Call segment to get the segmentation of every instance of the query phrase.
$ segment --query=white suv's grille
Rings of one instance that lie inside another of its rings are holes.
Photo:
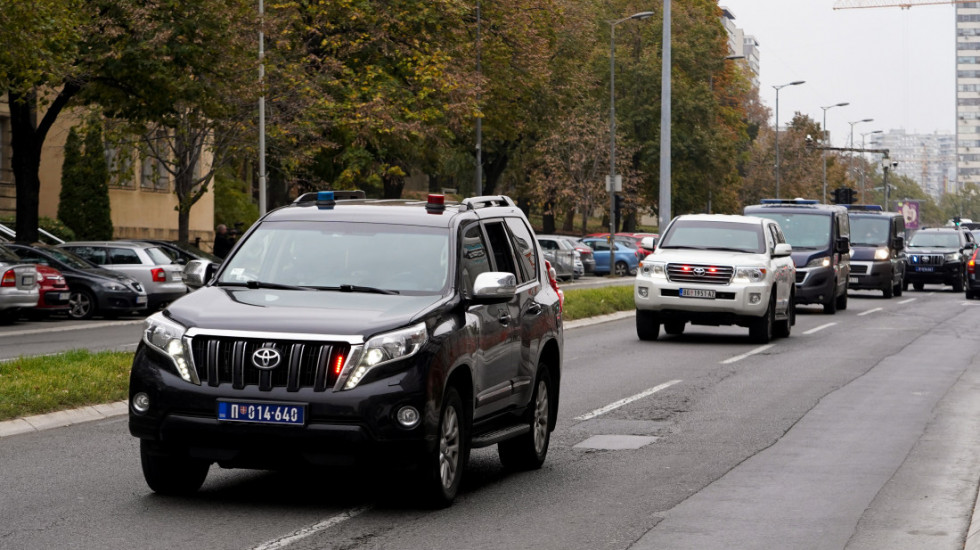
[[[667,266],[667,275],[669,280],[673,282],[689,282],[707,284],[729,284],[733,275],[733,267],[729,266],[719,266],[699,264],[691,264],[669,263]]]

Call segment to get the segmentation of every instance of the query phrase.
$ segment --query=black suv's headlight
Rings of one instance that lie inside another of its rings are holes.
[[[374,336],[363,345],[356,362],[342,388],[348,390],[356,387],[366,374],[375,368],[396,361],[408,358],[416,354],[428,340],[427,328],[423,322],[410,327]]]
[[[145,326],[143,340],[147,345],[157,350],[170,358],[174,365],[178,374],[186,381],[199,385],[200,381],[191,363],[189,346],[184,337],[187,328],[164,316],[161,311],[152,315],[145,320]]]

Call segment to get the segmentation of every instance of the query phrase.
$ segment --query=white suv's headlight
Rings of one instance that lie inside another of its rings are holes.
[[[665,263],[663,262],[645,261],[641,263],[640,273],[641,275],[653,278],[666,278]]]
[[[886,260],[890,258],[890,253],[888,248],[878,248],[875,250],[874,259],[877,260]]]
[[[154,348],[169,357],[173,362],[179,375],[186,381],[199,385],[201,384],[195,369],[191,366],[189,345],[184,341],[185,327],[164,316],[161,311],[152,315],[145,320],[145,326],[143,340],[147,345]]]
[[[826,256],[811,259],[806,265],[805,268],[828,267],[831,265],[830,257]]]
[[[756,283],[764,281],[766,276],[767,270],[763,267],[736,267],[733,279],[734,282],[741,282]]]
[[[424,322],[410,327],[375,336],[366,342],[362,349],[356,365],[344,385],[344,389],[351,389],[357,386],[364,376],[374,368],[415,355],[427,341],[428,335]]]

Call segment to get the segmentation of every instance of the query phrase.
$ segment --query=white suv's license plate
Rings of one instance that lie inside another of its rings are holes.
[[[217,420],[223,421],[257,423],[268,424],[305,425],[305,405],[264,402],[260,403],[243,401],[230,401],[218,400]]]
[[[715,290],[697,289],[692,289],[682,288],[678,290],[681,297],[692,298],[696,298],[715,299]]]

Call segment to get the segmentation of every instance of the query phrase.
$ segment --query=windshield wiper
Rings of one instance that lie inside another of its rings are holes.
[[[314,287],[290,285],[270,282],[264,282],[256,280],[249,280],[244,282],[230,282],[224,281],[216,283],[216,286],[230,286],[245,287],[249,289],[258,289],[262,288],[267,289],[294,290],[308,291],[314,289]]]
[[[347,284],[342,284],[337,286],[320,286],[308,287],[318,290],[324,290],[346,292],[377,293],[375,294],[395,295],[400,294],[398,291],[373,287]]]
[[[715,250],[735,252],[746,253],[759,253],[752,250],[748,250],[740,248],[726,247],[706,247],[705,250]]]

